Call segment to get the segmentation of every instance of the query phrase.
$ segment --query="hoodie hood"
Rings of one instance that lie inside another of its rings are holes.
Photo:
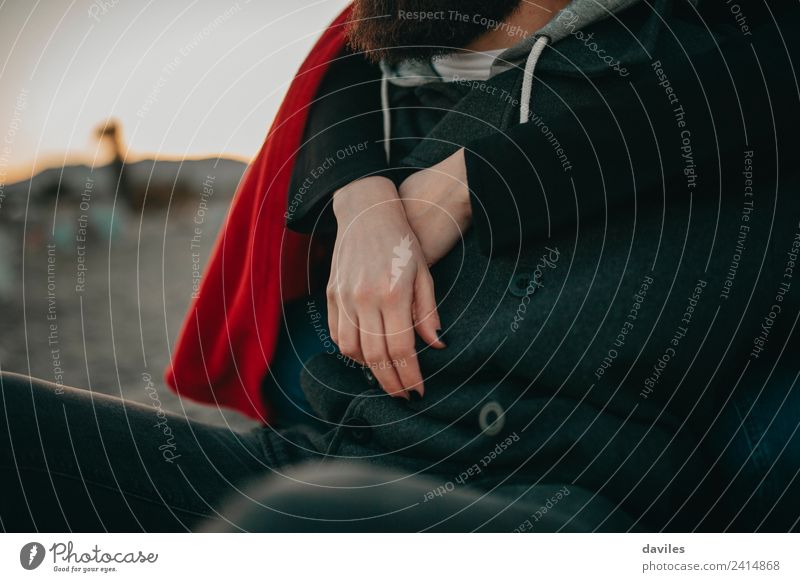
[[[537,64],[537,69],[543,72],[593,76],[616,72],[623,68],[652,60],[652,53],[661,33],[665,31],[674,6],[680,3],[696,6],[700,0],[579,0],[573,0],[546,25],[535,34],[524,39],[500,55],[495,63],[498,72],[517,65],[527,58],[537,39],[543,36],[548,38],[548,43],[552,49],[545,52]]]
[[[530,119],[534,71],[567,76],[598,76],[613,73],[625,77],[628,73],[627,67],[652,60],[651,56],[661,33],[666,27],[674,5],[679,2],[695,5],[700,0],[574,0],[561,10],[543,27],[498,55],[492,64],[487,79],[511,69],[522,70],[519,116],[519,123],[525,123]],[[381,65],[383,72],[381,95],[383,114],[384,143],[387,159],[391,159],[390,146],[392,127],[389,86],[415,87],[443,80],[430,62],[407,61],[394,66]]]
[[[499,54],[493,63],[490,77],[512,68],[520,68],[528,58],[538,39],[545,37],[552,50],[545,51],[537,61],[536,70],[556,73],[571,74],[599,75],[647,60],[675,3],[684,2],[696,5],[698,0],[583,0],[572,0],[541,29]],[[385,77],[389,83],[401,86],[414,86],[442,80],[430,62],[406,61],[393,66],[381,65]],[[620,34],[619,22],[623,24],[628,34]]]
[[[525,38],[499,55],[495,67],[504,63],[514,63],[526,58],[535,44],[537,38],[541,36],[547,36],[551,46],[573,35],[591,25],[609,18],[642,1],[640,0],[574,0],[561,10],[542,28],[532,35]]]

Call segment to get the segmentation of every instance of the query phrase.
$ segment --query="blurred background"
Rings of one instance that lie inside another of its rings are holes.
[[[252,423],[236,414],[178,399],[161,380],[187,307],[248,160],[257,152],[294,72],[326,24],[347,4],[344,0],[296,0],[282,3],[264,0],[173,0],[166,2],[124,0],[0,2],[0,368],[161,407],[208,422],[243,428]],[[147,379],[155,381],[157,401]]]

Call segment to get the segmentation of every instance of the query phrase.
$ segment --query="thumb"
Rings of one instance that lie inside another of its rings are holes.
[[[441,324],[437,309],[433,280],[425,265],[419,267],[415,282],[413,310],[415,331],[429,346],[439,349],[447,347],[438,337],[441,330]]]

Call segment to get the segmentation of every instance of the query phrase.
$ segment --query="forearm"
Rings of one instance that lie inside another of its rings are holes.
[[[288,198],[286,221],[288,228],[302,232],[331,232],[335,227],[331,204],[334,192],[352,182],[362,178],[384,172],[387,166],[383,149],[379,85],[380,73],[377,67],[369,64],[359,55],[345,55],[333,63],[309,111],[302,145],[296,156]]]

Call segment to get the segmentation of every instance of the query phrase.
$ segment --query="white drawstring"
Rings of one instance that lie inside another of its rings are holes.
[[[537,63],[542,52],[549,41],[548,36],[539,36],[534,44],[527,58],[523,74],[523,81],[521,94],[520,113],[520,123],[528,123],[530,116],[531,100],[532,94],[533,74]]]
[[[389,100],[389,84],[388,75],[385,70],[383,72],[381,82],[381,100],[383,120],[384,147],[387,163],[390,161],[390,149],[391,127],[391,116]]]

